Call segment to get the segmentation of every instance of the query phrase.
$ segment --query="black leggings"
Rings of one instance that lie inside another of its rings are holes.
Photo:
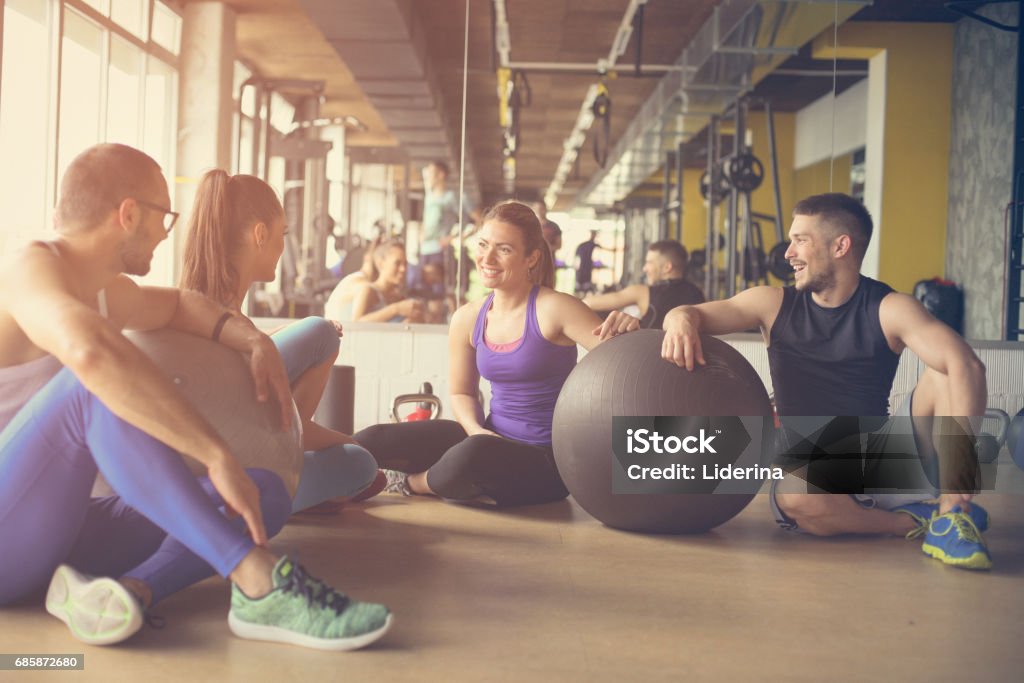
[[[374,425],[355,434],[354,438],[374,455],[381,467],[409,473],[427,472],[428,486],[441,497],[458,501],[488,496],[501,506],[529,505],[565,499],[568,493],[557,471],[550,447],[532,445],[491,435],[468,436],[459,423],[448,420],[434,420],[403,423]]]

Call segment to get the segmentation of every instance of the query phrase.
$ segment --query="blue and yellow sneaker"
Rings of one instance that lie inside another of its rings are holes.
[[[992,565],[991,557],[979,530],[972,518],[956,505],[950,512],[935,516],[930,520],[922,549],[924,553],[947,564],[966,569],[990,569]]]
[[[919,537],[926,533],[930,522],[939,512],[939,500],[932,499],[906,504],[893,508],[892,511],[905,513],[915,520],[919,526],[907,534],[906,538],[911,539]],[[990,518],[988,512],[981,506],[972,502],[970,510],[968,514],[980,533],[986,532],[989,526]]]
[[[282,556],[275,567],[272,576],[274,589],[264,597],[254,599],[247,596],[233,583],[229,625],[235,635],[244,638],[288,643],[323,650],[352,650],[366,646],[380,638],[389,629],[392,620],[390,611],[383,605],[353,600],[310,575],[301,566]]]

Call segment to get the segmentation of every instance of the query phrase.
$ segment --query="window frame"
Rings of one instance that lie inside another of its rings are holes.
[[[45,29],[47,36],[46,92],[47,102],[44,113],[46,134],[43,187],[46,205],[43,209],[44,220],[40,230],[51,224],[59,190],[61,150],[61,97],[63,90],[63,62],[67,12],[72,11],[85,20],[97,26],[102,33],[99,58],[100,72],[97,88],[99,125],[98,140],[107,140],[108,112],[112,44],[116,37],[139,51],[141,58],[136,76],[139,88],[135,106],[141,120],[133,144],[142,148],[146,139],[146,95],[148,80],[156,69],[152,68],[153,61],[159,62],[171,76],[171,102],[165,124],[172,131],[172,141],[176,135],[178,123],[177,104],[180,98],[181,40],[181,23],[178,29],[178,55],[152,40],[152,27],[156,0],[143,0],[142,38],[82,0],[37,0],[45,3]],[[4,16],[8,0],[0,0],[0,98],[18,96],[4,90],[2,81]],[[175,177],[176,147],[173,143],[160,151],[170,157],[160,161],[166,165],[165,172],[170,179]],[[177,16],[180,22],[184,21],[182,5],[174,0],[159,0],[162,5]]]

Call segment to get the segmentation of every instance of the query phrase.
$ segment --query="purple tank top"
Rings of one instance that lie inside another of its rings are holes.
[[[477,368],[480,375],[491,383],[492,395],[490,410],[485,426],[504,437],[534,445],[550,445],[553,414],[558,395],[566,379],[576,364],[578,354],[575,346],[560,346],[543,338],[536,316],[536,301],[540,286],[534,286],[528,298],[525,329],[521,344],[510,352],[495,352],[488,348],[484,338],[486,316],[492,305],[494,294],[490,295],[481,308],[475,325],[472,340],[475,348]]]

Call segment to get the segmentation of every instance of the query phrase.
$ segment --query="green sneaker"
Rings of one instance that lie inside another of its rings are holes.
[[[264,597],[256,599],[248,598],[235,584],[232,588],[231,607],[228,618],[230,628],[235,635],[242,638],[289,643],[316,649],[339,651],[358,649],[377,640],[386,633],[392,622],[391,612],[383,605],[352,600],[321,581],[310,576],[303,567],[282,556],[275,567],[272,575],[274,589]]]
[[[61,564],[55,571],[46,594],[45,607],[49,613],[66,623],[74,637],[84,643],[95,645],[108,645],[123,641],[136,633],[143,625],[143,608],[131,592],[116,580],[105,577],[93,577],[79,572],[67,565]]]

